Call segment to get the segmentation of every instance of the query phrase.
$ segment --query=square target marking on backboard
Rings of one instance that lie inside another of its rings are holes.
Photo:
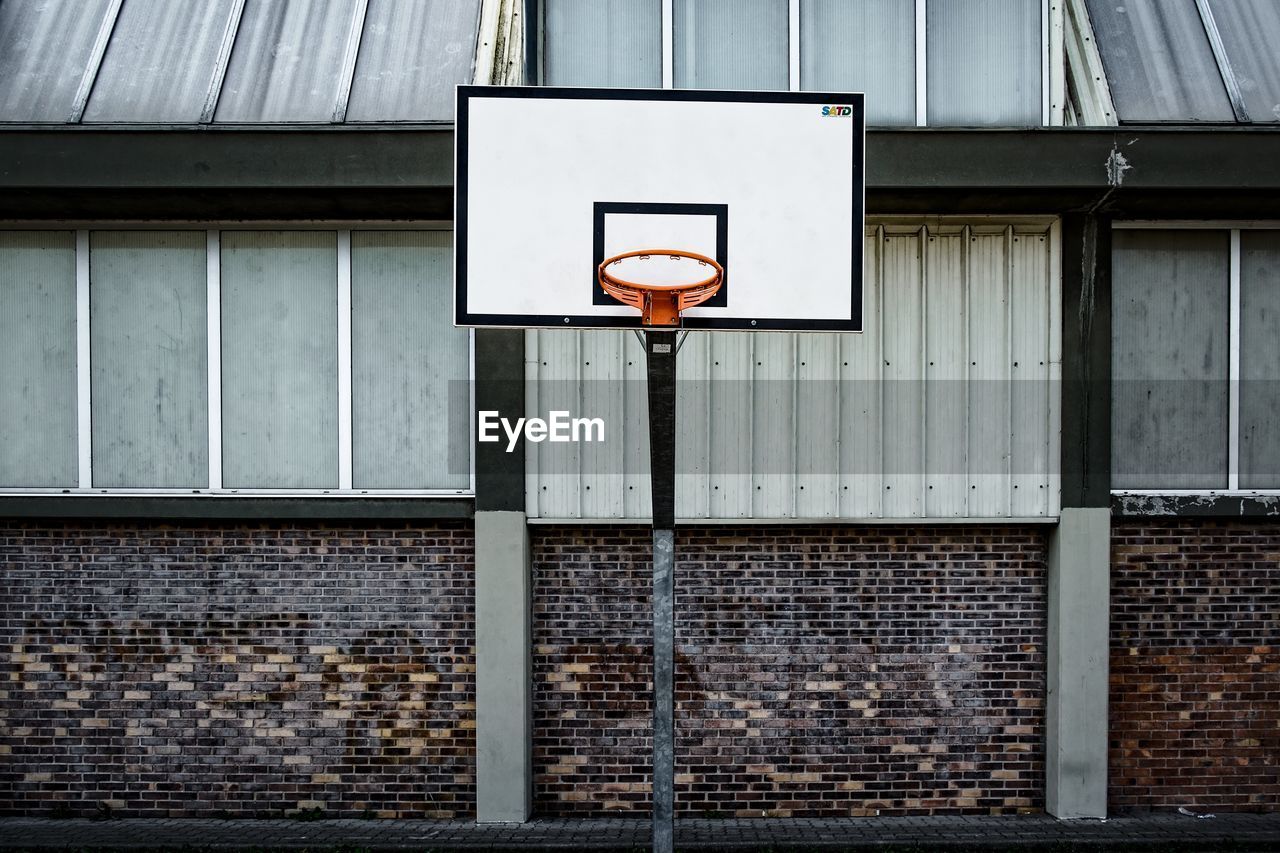
[[[459,86],[457,106],[455,204],[455,324],[480,327],[641,328],[640,311],[610,299],[593,279],[602,259],[626,251],[666,247],[711,256],[726,267],[725,284],[714,299],[682,313],[682,328],[856,332],[862,329],[864,127],[862,94],[722,91]]]
[[[603,290],[598,281],[597,269],[605,259],[636,248],[678,248],[714,258],[724,270],[723,284],[717,293],[701,305],[707,307],[723,307],[728,304],[730,281],[728,262],[728,206],[721,204],[680,204],[597,202],[594,206],[594,247],[591,266],[587,272],[594,305],[616,306],[617,302]]]

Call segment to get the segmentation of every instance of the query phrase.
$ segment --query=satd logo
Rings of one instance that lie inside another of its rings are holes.
[[[845,105],[826,105],[821,108],[821,115],[825,116],[844,117],[852,116],[852,107]]]

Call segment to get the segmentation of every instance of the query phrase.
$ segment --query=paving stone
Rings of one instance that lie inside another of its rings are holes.
[[[215,851],[264,850],[297,851],[356,850],[371,853],[379,851],[488,851],[641,850],[649,846],[649,822],[638,819],[546,819],[518,825],[479,825],[469,821],[253,820],[184,819],[180,820],[4,818],[0,820],[0,851],[55,850],[149,851],[182,849]],[[1280,814],[1224,814],[1205,820],[1173,814],[1155,813],[1100,821],[1059,821],[1047,816],[938,816],[913,818],[777,819],[690,819],[677,822],[677,849],[698,851],[948,849],[1181,849],[1280,850]]]

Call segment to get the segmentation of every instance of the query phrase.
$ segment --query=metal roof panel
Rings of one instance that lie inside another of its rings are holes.
[[[353,34],[353,17],[361,8],[357,0],[248,0],[237,36],[215,115],[216,122],[250,123],[331,122],[337,100],[344,53]]]
[[[125,0],[84,115],[84,122],[114,122],[199,123],[218,72],[218,60],[230,28],[235,26],[234,16],[240,4],[233,0]]]
[[[1121,122],[1235,122],[1235,116],[1194,0],[1085,0]]]
[[[480,0],[420,0],[410,3],[387,0],[369,0],[346,118],[347,122],[453,121],[455,84],[470,82],[472,75]]]
[[[95,41],[114,6],[112,0],[11,0],[0,4],[0,122],[65,122],[73,119],[77,92],[88,67],[93,62]]]

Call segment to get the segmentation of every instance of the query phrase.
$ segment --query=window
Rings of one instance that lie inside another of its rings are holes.
[[[916,121],[916,85],[915,0],[872,0],[862,3],[849,3],[844,0],[807,0],[801,6],[801,78],[805,89],[834,91],[851,90],[866,93],[868,124],[913,125]]]
[[[206,232],[193,231],[97,231],[90,234],[90,289],[92,449],[94,485],[107,488],[203,488],[208,486]]]
[[[1058,5],[1037,0],[778,0],[536,0],[539,37],[529,52],[533,64],[528,77],[545,85],[839,91],[866,92],[868,125],[1034,126],[1049,123],[1049,14],[1062,15]]]
[[[1112,485],[1117,490],[1150,491],[1280,489],[1280,343],[1280,231],[1219,228],[1181,229],[1121,229],[1113,234],[1112,399]]]
[[[927,6],[928,60],[928,124],[945,126],[966,125],[1016,126],[1041,124],[1042,105],[1045,98],[1042,62],[1043,53],[1041,32],[1043,8],[1033,0],[929,0]]]
[[[0,355],[8,367],[0,376],[0,490],[23,491],[234,493],[262,491],[356,493],[400,492],[464,494],[470,490],[469,333],[451,326],[451,232],[417,229],[118,229],[72,231],[0,231]]]
[[[788,6],[786,0],[673,0],[673,83],[676,88],[773,90],[787,90],[789,85]]]
[[[1238,232],[1240,281],[1239,452],[1239,489],[1280,488],[1280,230]]]
[[[319,489],[339,487],[338,452],[337,234],[333,232],[224,232],[221,242],[221,285],[223,485],[228,488],[284,488]]]
[[[77,448],[77,309],[75,233],[64,231],[0,232],[0,363],[5,366],[0,372],[0,485],[33,488],[75,486],[78,475]]]
[[[403,489],[425,481],[445,488],[466,489],[470,481],[464,452],[461,465],[440,450],[446,447],[453,453],[469,446],[469,399],[466,395],[470,353],[467,333],[452,326],[452,244],[449,232],[403,231],[368,231],[352,233],[352,389],[354,418],[353,477],[357,487]],[[462,417],[440,418],[442,412],[461,413]]]
[[[661,0],[547,0],[543,22],[546,34],[543,61],[543,82],[549,86],[662,87],[662,63]]]

